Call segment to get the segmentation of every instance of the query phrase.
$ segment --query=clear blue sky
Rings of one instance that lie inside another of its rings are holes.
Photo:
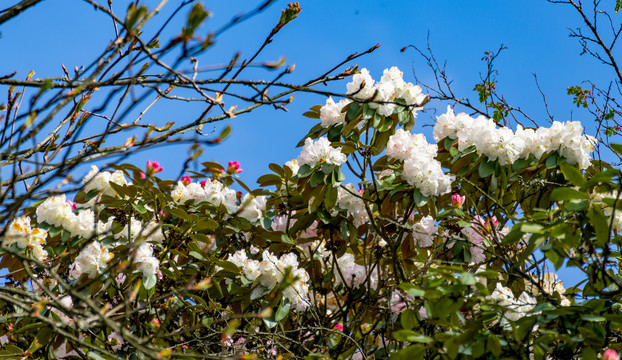
[[[411,44],[425,48],[427,35],[438,59],[447,62],[448,75],[454,80],[454,89],[459,96],[475,98],[472,90],[485,66],[481,59],[486,50],[495,50],[502,44],[508,47],[495,64],[499,70],[498,89],[511,104],[520,106],[543,124],[546,113],[532,75],[536,73],[556,120],[582,120],[587,128],[592,127],[587,113],[575,108],[565,89],[586,80],[609,81],[608,69],[580,53],[580,45],[568,36],[568,28],[580,25],[580,18],[568,7],[550,4],[543,0],[515,1],[440,1],[302,0],[300,17],[283,29],[260,57],[262,61],[276,60],[284,55],[288,65],[296,64],[295,72],[283,80],[293,83],[300,83],[322,73],[355,51],[363,51],[378,43],[382,46],[374,53],[356,60],[360,66],[370,69],[373,77],[379,79],[384,68],[397,66],[404,71],[406,81],[414,82],[413,68],[424,82],[431,83],[432,78],[423,60],[412,49],[402,53],[399,49]],[[89,63],[99,55],[114,35],[111,19],[85,2],[77,0],[47,0],[0,27],[1,36],[0,76],[17,70],[21,79],[32,69],[37,77],[62,76],[61,63],[69,69]],[[243,168],[242,179],[252,186],[258,176],[267,172],[269,162],[283,163],[297,156],[300,151],[294,146],[316,121],[300,116],[311,106],[324,103],[326,99],[316,95],[298,94],[288,113],[267,108],[214,125],[217,132],[228,123],[233,126],[233,135],[220,146],[207,148],[201,160],[225,162],[238,159]],[[198,58],[200,66],[226,63],[234,52],[240,51],[243,58],[250,56],[276,23],[287,1],[280,1],[263,13],[220,37],[215,47]],[[193,119],[202,111],[202,106],[178,102],[160,103],[149,112],[147,121],[163,124],[168,121],[179,123]],[[206,1],[213,15],[199,31],[207,33],[237,14],[255,6],[259,1]],[[147,159],[159,160],[165,171],[162,177],[176,177],[185,155],[187,146],[150,151],[134,158],[135,165],[143,166]],[[433,110],[419,115],[415,131],[422,131],[432,141],[430,127],[436,114]],[[116,11],[122,13],[128,1],[112,0]],[[345,81],[327,88],[339,92],[345,92]],[[252,78],[271,78],[275,73],[251,73]],[[443,112],[447,104],[432,103],[429,107]],[[178,1],[172,1],[163,9],[163,15],[173,9]],[[186,11],[170,28],[180,29]],[[146,35],[154,29],[146,28]],[[145,1],[152,6],[156,1]]]
[[[446,62],[456,93],[465,97],[474,95],[472,88],[485,68],[481,59],[485,51],[497,49],[502,43],[509,48],[498,59],[498,88],[512,104],[521,106],[537,119],[543,119],[546,115],[531,73],[536,73],[557,120],[582,120],[586,113],[575,110],[565,88],[588,79],[607,78],[606,69],[580,53],[579,45],[568,37],[568,27],[578,26],[580,18],[566,7],[550,4],[543,0],[519,2],[515,1],[404,1],[302,0],[300,16],[285,28],[267,48],[260,60],[268,61],[286,57],[287,65],[296,64],[296,70],[285,81],[299,83],[319,74],[355,51],[363,51],[378,43],[382,46],[372,54],[358,59],[358,65],[369,68],[374,78],[379,79],[384,68],[397,66],[404,71],[406,80],[414,82],[413,68],[424,82],[431,83],[432,78],[422,59],[411,49],[401,54],[400,48],[412,44],[424,48],[429,32],[431,45],[439,60]],[[38,77],[62,75],[60,63],[69,69],[90,63],[114,36],[111,20],[82,0],[47,0],[0,27],[0,45],[5,56],[0,57],[0,67],[2,74],[17,70],[23,78],[32,68]],[[266,171],[268,162],[283,163],[297,156],[296,143],[315,122],[300,115],[311,106],[326,102],[318,95],[298,94],[288,113],[267,108],[230,120],[234,133],[223,145],[206,149],[203,160],[240,161],[244,169],[243,178],[250,183]],[[225,62],[238,50],[243,57],[250,56],[276,22],[286,2],[282,1],[221,37],[214,48],[199,57],[199,64],[205,66]],[[196,117],[203,107],[177,102],[159,103],[148,115],[148,121],[182,123]],[[207,1],[206,6],[214,14],[201,29],[204,34],[260,1]],[[134,161],[141,166],[147,158],[160,160],[169,175],[176,176],[184,148],[148,152]],[[417,128],[424,132],[431,142],[430,130],[419,126],[433,124],[435,111],[419,115]],[[126,2],[115,0],[112,4],[119,13],[123,13]],[[345,81],[328,88],[339,93],[345,91]],[[275,73],[251,73],[251,78],[271,78]],[[172,10],[177,2],[172,0],[161,13]],[[428,107],[444,111],[446,104],[433,104]],[[184,15],[170,29],[180,29]],[[215,125],[217,132],[224,126],[224,122]],[[146,1],[152,6],[156,1]]]

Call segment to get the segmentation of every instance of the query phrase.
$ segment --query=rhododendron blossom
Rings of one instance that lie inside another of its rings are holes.
[[[338,166],[342,164],[346,161],[346,155],[341,152],[341,147],[333,148],[327,138],[323,137],[314,141],[309,138],[306,139],[300,155],[297,160],[300,166],[307,164],[313,167],[319,163],[325,163]]]

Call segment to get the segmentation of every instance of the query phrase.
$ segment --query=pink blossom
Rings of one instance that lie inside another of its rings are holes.
[[[334,327],[334,329],[338,331],[343,332],[344,328],[343,324],[341,323],[337,323]]]
[[[74,211],[75,209],[76,211],[77,207],[76,203],[68,199],[67,202]]]
[[[499,225],[499,222],[496,217],[497,216],[492,216],[491,221],[491,222],[494,226],[496,229]],[[484,225],[489,228],[490,228],[490,223],[488,222],[484,222]]]
[[[118,285],[122,285],[125,281],[127,277],[127,276],[122,273],[120,273],[115,277],[115,281],[116,281]]]
[[[152,175],[159,172],[163,171],[163,169],[160,165],[159,162],[148,160],[147,163],[147,175]]]
[[[227,334],[223,334],[221,337],[221,338],[220,342],[223,347],[231,347],[233,344],[233,339]]]
[[[227,172],[233,174],[241,173],[243,171],[239,162],[237,161],[229,161],[228,166]]]
[[[188,185],[191,183],[192,183],[192,181],[191,177],[187,176],[182,176],[181,181],[183,184],[187,186]]]
[[[158,318],[154,318],[151,322],[156,328],[160,328],[161,325],[159,320]]]
[[[204,180],[200,182],[201,187],[205,187],[206,183],[207,185],[207,180]]]
[[[458,194],[453,194],[451,199],[451,203],[452,207],[457,208],[461,208],[465,201],[465,196],[461,196]]]
[[[605,351],[602,357],[603,360],[619,360],[619,355],[616,351],[612,349],[609,349]]]

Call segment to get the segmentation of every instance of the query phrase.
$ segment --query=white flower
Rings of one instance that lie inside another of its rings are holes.
[[[365,223],[369,222],[369,217],[363,201],[361,198],[354,195],[358,193],[353,184],[349,184],[345,185],[346,189],[338,188],[338,194],[336,202],[337,206],[342,209],[347,210],[348,214],[352,216],[354,225],[358,227]]]
[[[305,311],[308,307],[310,303],[308,297],[308,288],[309,274],[303,269],[299,268],[298,260],[296,255],[292,253],[285,254],[278,258],[273,254],[266,250],[262,253],[262,261],[253,260],[248,258],[244,249],[232,254],[226,259],[236,265],[247,279],[253,281],[259,278],[259,283],[267,289],[272,289],[282,282],[285,274],[289,270],[296,280],[289,286],[282,290],[284,298],[289,300],[293,308],[299,311]]]
[[[73,302],[71,296],[65,295],[58,300],[59,304],[63,309],[59,309],[54,307],[51,308],[51,311],[58,316],[63,324],[67,326],[74,326],[74,321],[71,317],[66,314],[64,310],[65,309],[69,309],[73,308]]]
[[[445,194],[451,192],[451,184],[455,179],[455,175],[445,174],[443,171],[439,161],[425,157],[411,157],[405,161],[402,176],[409,184],[417,188],[423,196],[436,196]]]
[[[285,163],[285,166],[289,167],[292,171],[292,174],[295,176],[297,174],[300,167],[296,158]]]
[[[344,99],[335,104],[331,96],[326,100],[326,104],[320,109],[320,118],[322,122],[322,127],[326,128],[332,125],[345,122],[345,116],[342,112],[342,109],[348,104],[352,101],[348,99]]]
[[[94,278],[98,276],[101,271],[106,268],[107,263],[112,259],[113,255],[97,241],[92,241],[82,249],[80,253],[76,258],[70,269],[70,277],[73,279],[78,279],[84,272],[90,278]]]
[[[68,221],[62,226],[70,232],[72,236],[79,236],[86,239],[90,239],[93,235],[95,228],[95,216],[94,212],[90,209],[85,209],[69,217]]]
[[[44,222],[54,226],[61,227],[74,217],[74,215],[71,206],[67,203],[65,195],[58,196],[54,196],[47,199],[41,204],[38,206],[36,212],[38,223]]]
[[[296,214],[293,211],[289,217],[289,224],[288,221],[288,216],[286,215],[276,216],[273,220],[271,226],[271,230],[276,231],[287,232],[296,223],[297,219],[291,217]],[[318,224],[316,220],[306,229],[298,236],[301,238],[308,238],[317,236],[316,228]]]
[[[506,308],[507,310],[504,315],[504,320],[516,321],[523,317],[534,308],[537,303],[534,297],[523,291],[517,300],[510,289],[501,285],[500,283],[497,283],[496,288],[491,295],[491,299],[495,300],[500,305]]]
[[[107,339],[110,344],[111,342],[111,347],[113,351],[117,351],[121,350],[124,344],[124,341],[120,334],[114,331],[113,331],[108,335]]]
[[[144,277],[148,277],[158,275],[159,271],[159,260],[153,256],[153,248],[151,244],[147,242],[143,242],[135,251],[134,258],[134,262],[136,266],[136,270],[140,271]]]
[[[85,186],[85,191],[88,192],[91,190],[95,189],[99,190],[102,194],[113,197],[117,197],[117,194],[110,185],[110,181],[120,185],[127,185],[128,182],[121,170],[118,170],[113,173],[106,171],[101,172],[96,165],[92,165],[90,171],[82,181]]]
[[[224,205],[229,213],[234,213],[237,209],[237,197],[235,191],[225,186],[219,181],[214,179],[210,180],[208,179],[201,184],[199,183],[191,183],[185,186],[181,180],[173,190],[172,193],[173,200],[178,203],[184,203],[187,201],[191,200],[196,204],[203,202],[207,202],[215,206]]]
[[[241,210],[238,215],[239,216],[251,222],[255,222],[259,220],[263,215],[266,209],[266,205],[267,199],[265,196],[259,196],[255,197],[247,193],[242,200],[241,205]]]
[[[46,241],[48,234],[46,230],[37,228],[31,228],[31,222],[30,217],[26,216],[15,219],[7,228],[5,237],[3,241],[3,246],[8,247],[15,243],[21,249],[31,248],[34,258],[41,262],[48,258],[48,253],[43,247]]]
[[[390,158],[398,159],[403,161],[411,157],[420,156],[433,159],[437,153],[437,148],[434,144],[429,144],[423,134],[412,134],[402,129],[397,129],[394,135],[390,136],[388,142],[387,141],[386,155]]]
[[[550,128],[525,129],[518,124],[516,132],[506,127],[498,128],[495,122],[482,116],[474,119],[463,113],[456,115],[449,106],[447,112],[438,117],[434,130],[434,139],[439,141],[447,137],[451,139],[458,139],[458,150],[462,151],[471,146],[475,146],[478,152],[486,156],[491,160],[498,161],[500,165],[506,165],[514,163],[517,159],[528,159],[532,153],[539,160],[544,153],[556,151],[565,158],[570,165],[578,164],[581,169],[589,167],[591,163],[590,153],[594,150],[596,139],[591,136],[583,135],[583,128],[579,122],[571,122],[561,123],[555,120]]]
[[[369,72],[366,68],[362,68],[359,74],[355,74],[352,78],[351,82],[347,84],[347,94],[358,100],[367,100],[371,98],[374,94],[375,90],[374,85],[374,81],[369,74]]]
[[[341,152],[341,147],[333,148],[325,136],[314,141],[308,137],[305,141],[305,144],[297,160],[300,166],[308,164],[312,167],[319,163],[326,162],[326,163],[339,166],[347,160],[346,155]]]
[[[422,90],[420,86],[411,84],[412,83],[408,83],[402,88],[401,88],[396,97],[404,100],[408,106],[420,105],[426,100],[426,95],[422,93]],[[421,110],[423,107],[413,107],[413,113],[416,113],[416,110]]]
[[[438,228],[435,224],[435,219],[428,215],[422,218],[418,223],[413,225],[412,230],[413,234],[413,238],[419,247],[427,247],[432,245],[433,241],[437,234]]]
[[[336,261],[338,268],[334,270],[336,284],[344,282],[351,287],[356,288],[358,287],[367,281],[367,271],[365,266],[356,264],[354,256],[350,253],[346,253]],[[376,288],[378,277],[377,272],[375,269],[370,276],[370,281],[372,288]]]

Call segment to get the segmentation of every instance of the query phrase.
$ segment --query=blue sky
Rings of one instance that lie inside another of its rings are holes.
[[[424,83],[431,84],[433,79],[423,60],[411,49],[403,53],[399,50],[408,44],[424,48],[428,37],[437,58],[445,62],[456,94],[476,100],[473,87],[486,67],[481,60],[485,51],[495,50],[502,44],[508,47],[495,64],[499,71],[497,88],[512,105],[519,106],[543,124],[547,114],[531,73],[536,73],[556,121],[581,120],[588,129],[592,128],[587,112],[576,109],[565,89],[586,80],[607,81],[611,78],[607,68],[580,54],[580,45],[568,36],[568,28],[580,25],[580,18],[568,7],[551,4],[543,0],[513,1],[441,1],[301,0],[302,11],[297,19],[284,28],[261,56],[259,61],[273,61],[285,56],[288,65],[296,64],[295,72],[283,80],[292,83],[301,83],[324,72],[353,52],[361,52],[378,43],[381,47],[372,54],[358,59],[356,63],[369,69],[375,79],[379,79],[384,68],[398,65],[407,81],[414,82],[413,68]],[[61,63],[69,69],[87,64],[97,57],[114,36],[112,24],[108,17],[82,0],[45,1],[1,26],[0,46],[4,55],[0,57],[1,76],[18,70],[18,78],[23,78],[31,69],[36,71],[35,77],[62,76]],[[217,161],[225,164],[230,160],[239,160],[244,170],[241,179],[253,187],[258,176],[267,172],[270,161],[282,164],[298,155],[295,145],[316,121],[301,116],[309,107],[326,102],[324,97],[299,93],[286,112],[266,108],[204,129],[219,131],[229,123],[233,128],[232,136],[219,146],[206,148],[201,161]],[[280,1],[261,14],[224,34],[212,49],[197,58],[201,66],[225,63],[239,50],[243,59],[250,56],[276,23],[287,1]],[[169,121],[182,123],[198,116],[204,107],[180,102],[157,104],[148,114],[148,121],[163,124]],[[132,162],[142,167],[148,159],[158,160],[165,169],[162,178],[176,177],[186,155],[186,146],[149,151],[133,158]],[[214,13],[198,32],[207,33],[237,14],[255,6],[259,1],[226,1],[206,2],[206,8]],[[435,109],[443,112],[448,104],[430,103],[429,111],[419,115],[415,131],[422,131],[432,142],[430,125],[434,124]],[[255,79],[272,78],[274,73],[251,71],[248,76]],[[329,85],[328,90],[344,93],[346,81]],[[171,24],[171,29],[181,29],[185,12]],[[128,2],[115,0],[113,5],[120,14]],[[177,2],[171,0],[162,13],[172,10]],[[147,35],[155,29],[149,27],[144,30]],[[145,1],[151,7],[156,1]]]
[[[582,120],[586,114],[576,110],[566,92],[567,87],[588,79],[607,79],[606,69],[580,53],[579,45],[568,37],[568,28],[578,25],[580,19],[569,8],[540,1],[515,2],[499,1],[458,2],[454,1],[342,1],[302,0],[300,17],[285,27],[259,59],[269,61],[285,57],[288,65],[296,64],[296,71],[283,80],[293,83],[300,83],[321,73],[354,52],[363,51],[378,43],[381,47],[372,54],[358,59],[356,63],[369,69],[377,80],[385,67],[398,66],[404,73],[406,80],[414,82],[413,68],[422,82],[431,84],[433,79],[422,58],[411,49],[403,53],[399,49],[411,44],[424,48],[429,33],[431,46],[440,61],[445,61],[456,93],[463,97],[474,97],[473,87],[486,67],[481,60],[485,51],[496,49],[502,44],[508,47],[495,64],[499,70],[498,87],[511,104],[520,106],[536,119],[544,119],[546,114],[532,75],[536,73],[547,96],[550,107],[557,120]],[[111,20],[84,1],[45,1],[1,27],[0,45],[11,55],[0,57],[0,69],[7,73],[17,70],[23,78],[32,68],[38,77],[62,75],[60,63],[69,69],[91,63],[114,36]],[[221,146],[207,148],[202,160],[240,161],[244,169],[243,179],[250,183],[266,171],[268,162],[283,163],[297,156],[296,143],[315,122],[300,115],[311,106],[324,103],[325,99],[316,95],[298,94],[288,113],[267,108],[230,120],[234,134]],[[286,1],[278,2],[263,13],[220,37],[214,48],[198,57],[201,66],[225,63],[238,50],[243,58],[252,54],[276,22]],[[179,123],[193,119],[201,112],[202,106],[177,102],[160,103],[152,109],[147,120],[162,124],[168,121]],[[259,1],[208,2],[205,6],[214,13],[200,30],[207,33]],[[134,159],[141,166],[147,158],[160,160],[168,176],[176,176],[180,165],[180,152],[185,154],[184,148],[149,152]],[[431,103],[427,113],[420,114],[416,129],[425,133],[431,142],[430,129],[422,126],[433,124],[437,109],[443,112],[447,104]],[[249,78],[271,78],[275,74],[250,71]],[[346,81],[330,85],[327,89],[338,92],[344,92]],[[112,1],[116,11],[123,13],[126,2]],[[172,23],[171,29],[181,29],[183,16]],[[174,8],[176,2],[171,2],[163,9],[162,16]],[[219,132],[226,123],[221,122],[211,128]],[[146,28],[145,35],[154,30]]]

